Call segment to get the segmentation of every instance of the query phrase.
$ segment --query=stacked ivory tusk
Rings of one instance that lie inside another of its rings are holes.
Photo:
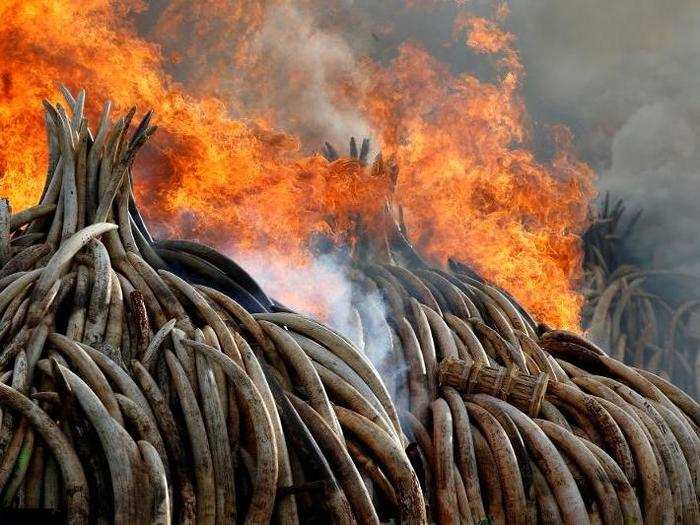
[[[698,522],[700,407],[672,385],[651,374],[625,366],[579,336],[538,326],[512,298],[457,265],[447,273],[422,264],[403,244],[395,250],[393,263],[360,265],[353,273],[359,294],[380,293],[388,306],[385,314],[357,301],[355,330],[344,335],[316,321],[278,307],[242,269],[220,253],[191,241],[153,241],[138,211],[131,187],[131,169],[136,153],[154,131],[149,114],[132,130],[133,110],[112,123],[108,103],[93,135],[83,115],[85,92],[75,97],[63,90],[69,110],[45,103],[50,168],[40,204],[13,215],[7,202],[0,202],[0,493],[2,507],[59,509],[70,523],[270,523],[375,523],[392,520],[408,523],[505,522]]]
[[[149,113],[133,127],[134,109],[112,122],[108,102],[93,133],[84,117],[85,95],[62,91],[69,109],[44,103],[49,149],[48,177],[39,205],[12,215],[7,199],[0,202],[0,507],[58,509],[70,523],[292,523],[307,522],[380,523],[375,485],[361,474],[373,468],[394,490],[391,506],[381,514],[414,523],[427,521],[419,481],[404,450],[405,440],[394,405],[374,366],[344,337],[315,321],[294,313],[273,314],[274,304],[244,270],[215,250],[191,241],[153,240],[137,208],[132,190],[131,169],[137,152],[155,130]]]
[[[628,364],[654,372],[684,389],[697,399],[700,395],[700,354],[697,343],[699,338],[697,313],[700,308],[697,276],[655,265],[646,268],[627,246],[634,246],[631,237],[642,210],[628,217],[623,200],[612,201],[607,193],[598,210],[592,213],[592,222],[583,237],[586,304],[584,308],[583,322],[592,340],[609,349],[613,357]]]
[[[448,272],[427,265],[408,243],[403,226],[398,225],[379,246],[354,267],[355,293],[353,323],[348,335],[362,352],[374,360],[397,408],[405,435],[410,436],[407,450],[424,492],[428,518],[439,523],[477,523],[487,519],[493,523],[579,523],[700,522],[700,406],[679,388],[650,372],[623,364],[589,341],[577,335],[538,324],[510,295],[485,281],[471,269],[452,260]],[[367,146],[360,156],[351,142],[351,156],[363,166],[367,161]],[[364,298],[379,295],[386,306],[384,313]],[[371,169],[381,173],[379,155]]]
[[[700,486],[700,406],[678,388],[651,373],[624,365],[578,335],[537,325],[526,312],[502,291],[455,266],[450,273],[430,268],[374,264],[358,275],[359,297],[378,290],[389,306],[383,319],[363,309],[364,303],[358,300],[354,340],[361,350],[372,356],[380,332],[392,351],[376,364],[386,382],[410,441],[412,463],[423,488],[429,518],[439,523],[477,523],[488,518],[491,523],[618,523],[663,522],[698,523]],[[373,338],[367,337],[367,327],[372,326]]]

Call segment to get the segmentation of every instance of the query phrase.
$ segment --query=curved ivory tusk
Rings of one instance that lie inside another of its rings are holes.
[[[147,469],[149,484],[153,493],[153,504],[148,523],[154,525],[171,525],[171,503],[169,497],[168,485],[166,473],[160,455],[150,442],[141,440],[137,443],[144,463]]]
[[[107,322],[111,295],[111,267],[110,258],[106,248],[99,240],[92,239],[88,244],[92,258],[92,288],[88,305],[82,342],[94,347],[102,343]]]
[[[158,425],[161,431],[171,462],[174,479],[176,484],[180,510],[179,521],[180,525],[190,525],[196,523],[195,492],[190,476],[190,465],[185,452],[185,448],[182,439],[184,434],[180,431],[167,401],[158,387],[155,381],[138,361],[133,360],[131,364],[134,374],[157,417]]]
[[[249,509],[245,519],[246,523],[266,523],[270,518],[273,509],[278,471],[276,447],[270,417],[260,394],[254,384],[242,368],[229,357],[208,345],[185,339],[183,343],[190,348],[203,354],[221,367],[229,378],[229,384],[234,386],[238,395],[238,399],[247,406],[256,437],[257,457],[256,482]]]
[[[342,436],[341,429],[320,378],[312,363],[311,359],[303,351],[289,333],[272,323],[260,320],[260,324],[275,344],[291,370],[295,373],[308,401],[311,407],[322,416],[338,435]]]
[[[163,342],[170,334],[178,319],[171,319],[158,330],[149,343],[140,360],[147,370],[151,371],[155,363],[158,356],[158,351]]]
[[[580,493],[572,476],[561,455],[539,427],[527,416],[511,405],[503,401],[484,394],[476,394],[469,398],[482,407],[495,406],[509,415],[518,427],[530,447],[534,449],[542,460],[540,467],[546,469],[545,477],[550,481],[552,490],[559,504],[564,520],[571,523],[588,523],[587,512]]]
[[[189,435],[196,482],[197,494],[196,502],[197,506],[197,522],[204,524],[214,524],[216,517],[216,498],[213,466],[211,454],[204,422],[193,391],[185,374],[178,360],[172,352],[166,350],[165,357],[180,404],[187,431]]]
[[[118,423],[123,426],[124,422],[116,397],[102,371],[84,350],[77,343],[58,333],[52,333],[48,335],[48,343],[57,349],[69,359],[77,371],[93,390],[109,413],[115,420]]]
[[[320,415],[305,403],[294,396],[287,396],[323,451],[347,497],[358,523],[375,524],[380,523],[369,495],[360,475],[343,443],[337,434]]]
[[[437,510],[437,521],[444,524],[457,523],[458,506],[456,496],[453,465],[453,423],[449,408],[444,399],[437,399],[431,404],[434,454],[434,475]]]
[[[67,523],[74,525],[87,524],[89,510],[87,481],[78,457],[65,436],[48,415],[29,399],[10,387],[0,383],[0,405],[6,406],[22,414],[41,436],[43,440],[51,450],[60,468],[63,482],[64,498],[67,514]]]
[[[44,297],[55,282],[67,268],[68,265],[77,252],[81,250],[90,240],[106,232],[114,230],[118,227],[114,224],[106,223],[98,223],[89,226],[81,230],[62,243],[60,247],[40,273],[32,295],[32,304],[29,309],[28,314],[28,322],[34,326],[40,321],[41,313],[39,304]]]
[[[376,425],[362,416],[342,407],[336,406],[336,412],[342,426],[348,431],[359,438],[381,462],[386,469],[386,473],[394,486],[401,521],[407,523],[427,524],[425,505],[417,477],[404,451],[390,436]]]
[[[195,357],[201,402],[206,429],[209,440],[215,479],[217,518],[220,522],[227,522],[236,523],[236,501],[233,471],[233,460],[221,396],[219,394],[219,387],[225,386],[225,376],[221,374],[224,385],[218,385],[212,367],[207,358],[198,353]]]
[[[95,394],[85,382],[67,368],[57,364],[58,369],[68,382],[86,416],[96,431],[108,462],[111,476],[114,498],[114,523],[127,525],[137,522],[138,508],[137,480],[134,470],[134,460],[138,453],[137,446],[126,431],[111,417]]]
[[[597,460],[594,454],[584,446],[582,441],[573,434],[553,423],[542,420],[534,420],[560,450],[564,451],[576,464],[587,479],[596,496],[604,523],[619,523],[623,521],[622,510],[614,487],[605,470]]]
[[[284,325],[317,341],[354,369],[374,393],[389,416],[398,435],[402,435],[401,429],[396,411],[387,389],[375,368],[365,355],[346,340],[324,326],[310,319],[298,314],[290,313],[273,313],[271,314],[256,314],[255,318],[259,320],[267,320],[279,325]]]

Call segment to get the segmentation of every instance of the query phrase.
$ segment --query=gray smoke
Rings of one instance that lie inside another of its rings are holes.
[[[363,81],[363,76],[357,60],[357,50],[353,49],[344,35],[324,26],[323,22],[312,12],[292,1],[268,10],[264,24],[255,38],[251,50],[273,64],[275,88],[266,100],[254,100],[257,106],[277,108],[276,124],[317,144],[325,140],[344,146],[350,136],[370,137],[370,127],[364,120],[356,104],[342,102],[335,86],[338,79],[346,79],[348,83],[360,85]]]
[[[700,273],[700,237],[697,226],[700,216],[696,195],[700,189],[700,150],[698,143],[700,128],[700,63],[697,59],[700,48],[700,4],[695,0],[632,0],[569,2],[553,0],[522,0],[511,4],[510,29],[515,33],[528,75],[525,88],[529,109],[535,118],[544,121],[559,121],[569,125],[574,131],[581,155],[599,172],[599,188],[624,198],[630,208],[643,208],[644,212],[630,246],[639,257],[652,258],[655,265]]]

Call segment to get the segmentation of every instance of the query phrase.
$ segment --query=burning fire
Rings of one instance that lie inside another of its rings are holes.
[[[403,42],[393,60],[378,62],[366,57],[347,67],[327,68],[327,75],[316,79],[335,110],[357,112],[370,127],[385,159],[393,156],[400,171],[395,189],[389,177],[346,159],[330,162],[306,151],[320,144],[311,132],[296,136],[278,129],[313,108],[295,107],[295,100],[265,108],[245,97],[256,90],[268,94],[273,67],[255,44],[255,34],[262,29],[269,5],[284,6],[291,2],[173,2],[153,24],[144,24],[145,6],[137,1],[4,0],[0,5],[0,174],[0,194],[8,195],[15,210],[34,204],[42,191],[46,162],[45,140],[38,131],[42,128],[41,98],[56,99],[57,82],[67,80],[72,91],[84,86],[90,93],[108,93],[119,110],[135,103],[142,110],[154,108],[159,130],[137,165],[136,190],[149,219],[168,235],[198,238],[253,264],[250,272],[277,280],[265,283],[273,295],[293,306],[323,305],[330,292],[314,282],[285,287],[290,272],[314,264],[308,242],[318,233],[338,242],[346,241],[358,216],[366,224],[378,223],[388,196],[403,208],[411,238],[423,255],[438,265],[453,257],[468,264],[509,291],[544,322],[577,329],[582,298],[575,290],[580,274],[580,233],[585,224],[587,202],[593,195],[591,170],[573,155],[567,131],[555,128],[556,152],[548,162],[539,161],[527,146],[529,123],[519,90],[523,70],[511,35],[501,30],[498,22],[506,13],[500,3],[492,20],[462,13],[454,23],[454,41],[493,63],[497,78],[489,83],[469,74],[455,74],[416,42]],[[301,90],[310,70],[290,68],[284,72],[289,85]],[[102,101],[89,99],[88,112],[93,119]],[[340,286],[339,276],[329,275],[330,286]]]

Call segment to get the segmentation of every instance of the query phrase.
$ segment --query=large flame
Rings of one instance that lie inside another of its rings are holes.
[[[83,87],[93,96],[87,110],[93,117],[100,108],[94,94],[108,94],[119,110],[131,105],[155,109],[159,131],[137,165],[137,193],[149,219],[169,233],[208,241],[250,263],[253,275],[264,276],[274,295],[298,307],[327,304],[330,289],[308,279],[289,285],[290,275],[313,264],[308,242],[318,233],[343,242],[359,216],[368,225],[379,220],[385,200],[393,190],[391,177],[375,173],[348,159],[332,162],[305,152],[319,145],[320,138],[300,115],[313,112],[312,103],[326,104],[330,120],[351,116],[371,128],[386,159],[393,154],[400,172],[393,200],[403,207],[411,237],[422,253],[439,265],[451,257],[467,262],[509,291],[544,321],[576,329],[582,300],[575,290],[580,270],[579,233],[584,225],[586,204],[592,193],[592,172],[572,155],[567,132],[555,129],[556,152],[548,162],[539,162],[527,147],[528,120],[519,92],[522,69],[511,35],[501,30],[497,21],[506,14],[501,3],[492,19],[461,15],[455,20],[454,37],[495,65],[496,80],[488,83],[466,74],[455,75],[417,43],[402,43],[395,58],[381,63],[359,57],[351,65],[344,62],[346,51],[334,38],[309,31],[303,38],[340,49],[320,74],[312,60],[296,60],[284,70],[282,83],[267,50],[256,37],[273,11],[293,5],[283,0],[264,2],[172,1],[159,17],[144,19],[145,6],[135,0],[3,0],[0,6],[0,168],[0,194],[9,195],[15,210],[32,205],[40,195],[46,168],[45,140],[42,133],[41,98],[55,98],[57,82],[66,81],[71,89]],[[302,95],[310,77],[322,97]],[[330,286],[341,286],[332,275],[324,275]],[[282,127],[300,132],[301,136],[274,130]],[[315,2],[300,1],[306,10]]]
[[[512,44],[513,36],[504,32],[491,20],[467,16],[456,19],[455,34],[465,33],[467,45],[479,53],[495,55],[499,78],[493,83],[485,83],[470,75],[454,76],[440,63],[420,48],[405,43],[390,70],[376,70],[374,87],[368,100],[368,114],[381,133],[384,150],[395,153],[400,167],[399,200],[404,204],[409,231],[415,232],[415,242],[422,251],[443,264],[449,257],[462,257],[483,274],[505,288],[542,318],[567,327],[576,327],[582,301],[574,286],[580,275],[581,258],[579,233],[585,224],[588,199],[592,197],[593,172],[572,155],[569,132],[561,127],[551,129],[557,152],[547,164],[538,162],[531,151],[521,146],[527,136],[526,112],[519,93],[522,66]]]

